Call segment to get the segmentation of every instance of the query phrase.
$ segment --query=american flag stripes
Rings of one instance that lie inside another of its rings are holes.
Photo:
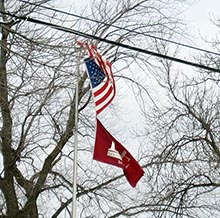
[[[105,128],[96,117],[97,124],[96,129],[96,136],[93,159],[98,161],[116,166],[122,168],[125,176],[132,187],[135,187],[137,183],[141,178],[144,174],[143,169],[123,145],[112,136]],[[85,62],[88,73],[90,80],[96,108],[96,115],[103,111],[111,102],[115,96],[115,84],[113,76],[111,63],[105,60],[99,53],[96,49],[94,45],[89,45],[83,42],[77,41],[77,44],[82,47],[87,49],[89,53],[89,57],[84,60]]]
[[[109,105],[113,99],[115,95],[115,84],[112,72],[112,68],[110,63],[102,58],[102,57],[95,49],[96,53],[85,59],[85,61],[88,73],[90,78],[92,89],[93,94],[96,108],[96,113],[97,115]]]

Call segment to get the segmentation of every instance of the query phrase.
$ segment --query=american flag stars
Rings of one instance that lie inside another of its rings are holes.
[[[106,77],[102,70],[101,69],[96,63],[95,61],[90,58],[85,59],[88,70],[91,82],[92,88],[96,87],[97,86],[102,82],[103,82],[104,78]]]
[[[107,61],[103,59],[101,55],[99,55],[98,58],[92,57],[85,59],[85,62],[90,80],[96,108],[96,113],[97,115],[109,105],[113,99],[115,95],[115,85],[111,67],[111,64]]]

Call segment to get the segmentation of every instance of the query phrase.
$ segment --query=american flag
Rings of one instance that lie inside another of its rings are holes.
[[[115,95],[115,84],[112,72],[112,68],[110,63],[102,58],[102,56],[98,53],[96,53],[96,56],[89,56],[91,57],[85,59],[85,63],[87,68],[88,74],[90,78],[92,89],[93,94],[96,108],[96,113],[97,115],[109,105],[113,99]]]

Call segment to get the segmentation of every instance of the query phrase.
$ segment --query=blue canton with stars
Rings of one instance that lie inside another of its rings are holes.
[[[92,87],[93,88],[97,86],[104,80],[105,76],[104,72],[101,69],[91,57],[85,59],[85,63],[88,71],[89,76],[91,81]]]

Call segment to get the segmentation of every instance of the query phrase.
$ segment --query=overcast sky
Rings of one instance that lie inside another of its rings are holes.
[[[220,18],[219,8],[220,10],[220,0],[194,0],[194,3],[187,9],[185,13],[186,15],[184,18],[188,25],[189,31],[189,33],[195,36],[195,39],[198,39],[198,41],[194,41],[194,43],[198,44],[198,45],[202,43],[202,41],[199,36],[206,38],[211,39],[215,38],[216,35],[218,30],[213,24],[211,21],[212,20],[219,18]]]

